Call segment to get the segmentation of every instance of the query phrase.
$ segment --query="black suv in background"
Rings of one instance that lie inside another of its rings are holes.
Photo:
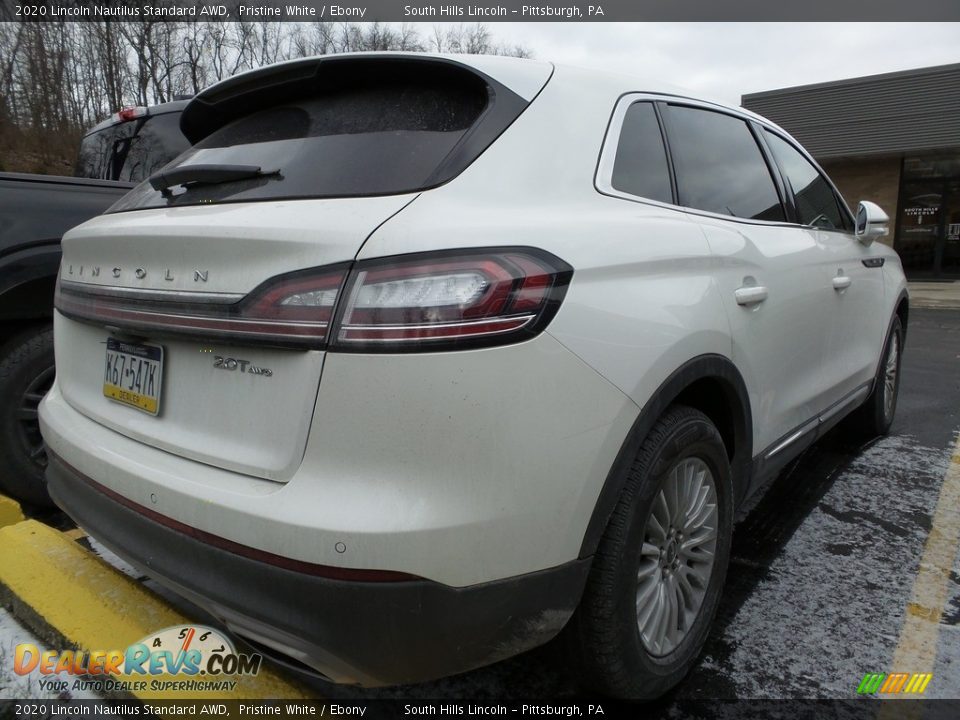
[[[150,107],[125,108],[90,130],[82,138],[74,178],[0,172],[0,491],[36,507],[49,504],[43,478],[46,460],[37,420],[37,405],[55,377],[51,321],[54,285],[61,258],[60,238],[67,230],[104,211],[130,189],[190,146],[178,127],[186,99]]]

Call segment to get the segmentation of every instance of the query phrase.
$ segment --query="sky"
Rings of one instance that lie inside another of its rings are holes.
[[[960,23],[527,23],[492,23],[488,25],[497,40],[526,46],[540,59],[586,67],[634,73],[647,77],[656,72],[664,81],[739,106],[741,94],[913,68],[960,62]]]

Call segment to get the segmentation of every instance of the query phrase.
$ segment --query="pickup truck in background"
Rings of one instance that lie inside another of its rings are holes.
[[[185,99],[150,107],[125,108],[87,132],[81,141],[75,177],[0,173],[0,491],[36,507],[50,505],[43,478],[46,460],[37,419],[37,405],[51,385],[55,374],[52,335],[53,293],[61,257],[60,238],[67,230],[104,211],[135,185],[190,147],[179,128],[180,114],[187,103]]]

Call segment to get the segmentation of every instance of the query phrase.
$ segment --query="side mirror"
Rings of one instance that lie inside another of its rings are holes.
[[[875,239],[886,236],[889,232],[888,228],[889,216],[876,204],[869,201],[861,201],[858,206],[856,220],[855,234],[859,241],[865,245],[870,245]]]

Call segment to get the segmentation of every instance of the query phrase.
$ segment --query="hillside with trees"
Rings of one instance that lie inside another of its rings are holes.
[[[82,132],[126,105],[150,105],[192,95],[208,85],[242,71],[285,60],[343,52],[393,50],[530,56],[528,49],[497,42],[486,25],[420,26],[372,23],[189,22],[187,21],[0,22],[0,171],[71,175]]]

